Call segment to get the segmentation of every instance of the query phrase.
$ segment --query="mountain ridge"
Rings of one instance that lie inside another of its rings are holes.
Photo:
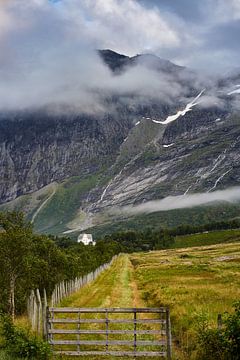
[[[33,220],[39,231],[50,231],[55,228],[62,232],[77,228],[82,229],[116,219],[111,213],[111,209],[162,198],[169,195],[177,195],[191,192],[210,191],[239,184],[240,177],[239,158],[240,118],[238,111],[232,108],[236,94],[229,96],[227,92],[230,85],[225,83],[218,84],[224,106],[219,106],[213,102],[211,106],[203,107],[200,103],[212,95],[212,89],[193,88],[191,78],[181,76],[186,69],[170,62],[151,55],[138,55],[132,58],[104,49],[100,55],[107,65],[117,76],[138,64],[152,68],[152,60],[158,63],[154,71],[160,71],[184,85],[190,95],[189,99],[175,98],[173,104],[149,98],[145,105],[137,100],[131,105],[135,95],[128,95],[128,102],[123,102],[120,97],[107,100],[113,102],[116,110],[112,113],[88,115],[75,113],[58,115],[38,112],[1,114],[0,126],[1,170],[1,188],[0,197],[3,209],[12,206],[25,210],[31,217],[41,205],[42,207]],[[48,201],[48,191],[31,205],[31,200],[36,192],[54,182],[58,183],[56,191]],[[63,197],[67,204],[64,211],[69,214],[65,216],[57,212],[57,201],[61,203]],[[56,215],[48,214],[50,226],[48,226],[45,212],[50,208],[53,203]],[[199,99],[194,104],[193,98]]]

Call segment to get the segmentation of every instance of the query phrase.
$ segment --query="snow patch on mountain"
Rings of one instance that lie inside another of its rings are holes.
[[[228,96],[230,96],[234,94],[239,94],[240,92],[240,85],[235,85],[236,89],[233,90],[227,93]]]
[[[240,92],[240,88],[237,89],[232,91],[227,94],[229,96],[235,94],[239,94]]]
[[[170,147],[174,145],[174,143],[170,143],[172,144],[166,144],[162,146],[165,148],[166,148]]]
[[[179,111],[174,115],[169,115],[165,121],[161,121],[153,119],[150,120],[155,123],[165,125],[170,123],[176,120],[181,116],[184,116],[187,112],[192,111],[192,108],[200,103],[202,101],[198,101],[200,97],[201,97],[205,90],[204,88],[197,96],[197,97],[192,100],[191,102],[186,105],[184,109]],[[239,90],[240,92],[240,89]]]

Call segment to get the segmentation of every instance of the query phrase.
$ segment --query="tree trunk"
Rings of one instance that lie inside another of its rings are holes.
[[[9,299],[9,308],[10,314],[12,318],[13,322],[14,321],[15,315],[15,278],[14,274],[11,274],[10,278],[10,282]]]

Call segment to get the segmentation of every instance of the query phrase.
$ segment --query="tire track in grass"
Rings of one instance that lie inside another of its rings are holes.
[[[130,283],[131,269],[130,271],[131,264],[128,255],[122,254],[113,263],[111,267],[98,276],[99,277],[89,284],[85,286],[73,295],[62,301],[61,306],[78,307],[132,307],[133,292]]]

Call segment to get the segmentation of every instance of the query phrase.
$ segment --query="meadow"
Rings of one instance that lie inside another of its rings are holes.
[[[201,323],[208,322],[212,328],[216,328],[218,314],[233,313],[233,303],[240,299],[240,230],[225,230],[219,231],[206,232],[199,234],[176,236],[175,241],[170,244],[176,248],[118,255],[111,267],[103,272],[94,281],[83,287],[71,296],[63,300],[59,306],[66,307],[89,307],[104,308],[119,307],[124,308],[155,307],[166,306],[170,307],[174,352],[173,360],[190,360],[203,359],[198,357],[198,333]],[[106,243],[106,248],[99,242],[95,248],[89,248],[90,254],[85,254],[79,261],[80,265],[85,257],[92,264],[96,256],[91,251],[107,252],[107,256],[111,257],[110,250],[110,243]],[[0,360],[12,360],[18,358],[13,358],[0,349]],[[17,318],[16,324],[26,328],[26,318]],[[157,340],[152,335],[143,340]],[[128,330],[130,325],[124,324],[122,330]],[[97,340],[105,340],[105,335],[98,336]],[[113,254],[119,253],[113,246]],[[143,325],[139,325],[141,330],[146,330]],[[78,255],[74,246],[74,254]],[[90,340],[87,334],[85,340]],[[91,359],[97,360],[97,357],[91,357]],[[88,249],[84,247],[81,252]],[[107,357],[111,360],[115,357]],[[121,317],[124,315],[113,315]],[[149,349],[144,347],[144,351]]]
[[[174,244],[170,247],[177,248],[181,248],[190,247],[219,244],[224,243],[230,243],[240,241],[240,230],[238,229],[229,229],[231,230],[210,231],[194,234],[189,235],[177,236],[175,238]]]
[[[173,335],[175,347],[175,355],[177,359],[195,359],[197,329],[200,323],[203,319],[209,321],[214,328],[217,323],[217,315],[226,312],[231,312],[233,302],[240,299],[240,243],[230,243],[207,246],[156,251],[145,253],[134,254],[130,256],[131,261],[134,267],[134,275],[140,296],[148,306],[154,306],[169,305],[171,313]]]
[[[62,302],[60,306],[83,307],[147,307],[170,306],[174,347],[174,359],[196,359],[197,343],[196,337],[199,324],[203,319],[209,321],[212,327],[216,327],[218,314],[233,311],[233,303],[240,298],[240,243],[228,243],[207,246],[156,251],[152,251],[144,253],[124,254],[119,256],[111,268],[103,273],[93,282]]]

